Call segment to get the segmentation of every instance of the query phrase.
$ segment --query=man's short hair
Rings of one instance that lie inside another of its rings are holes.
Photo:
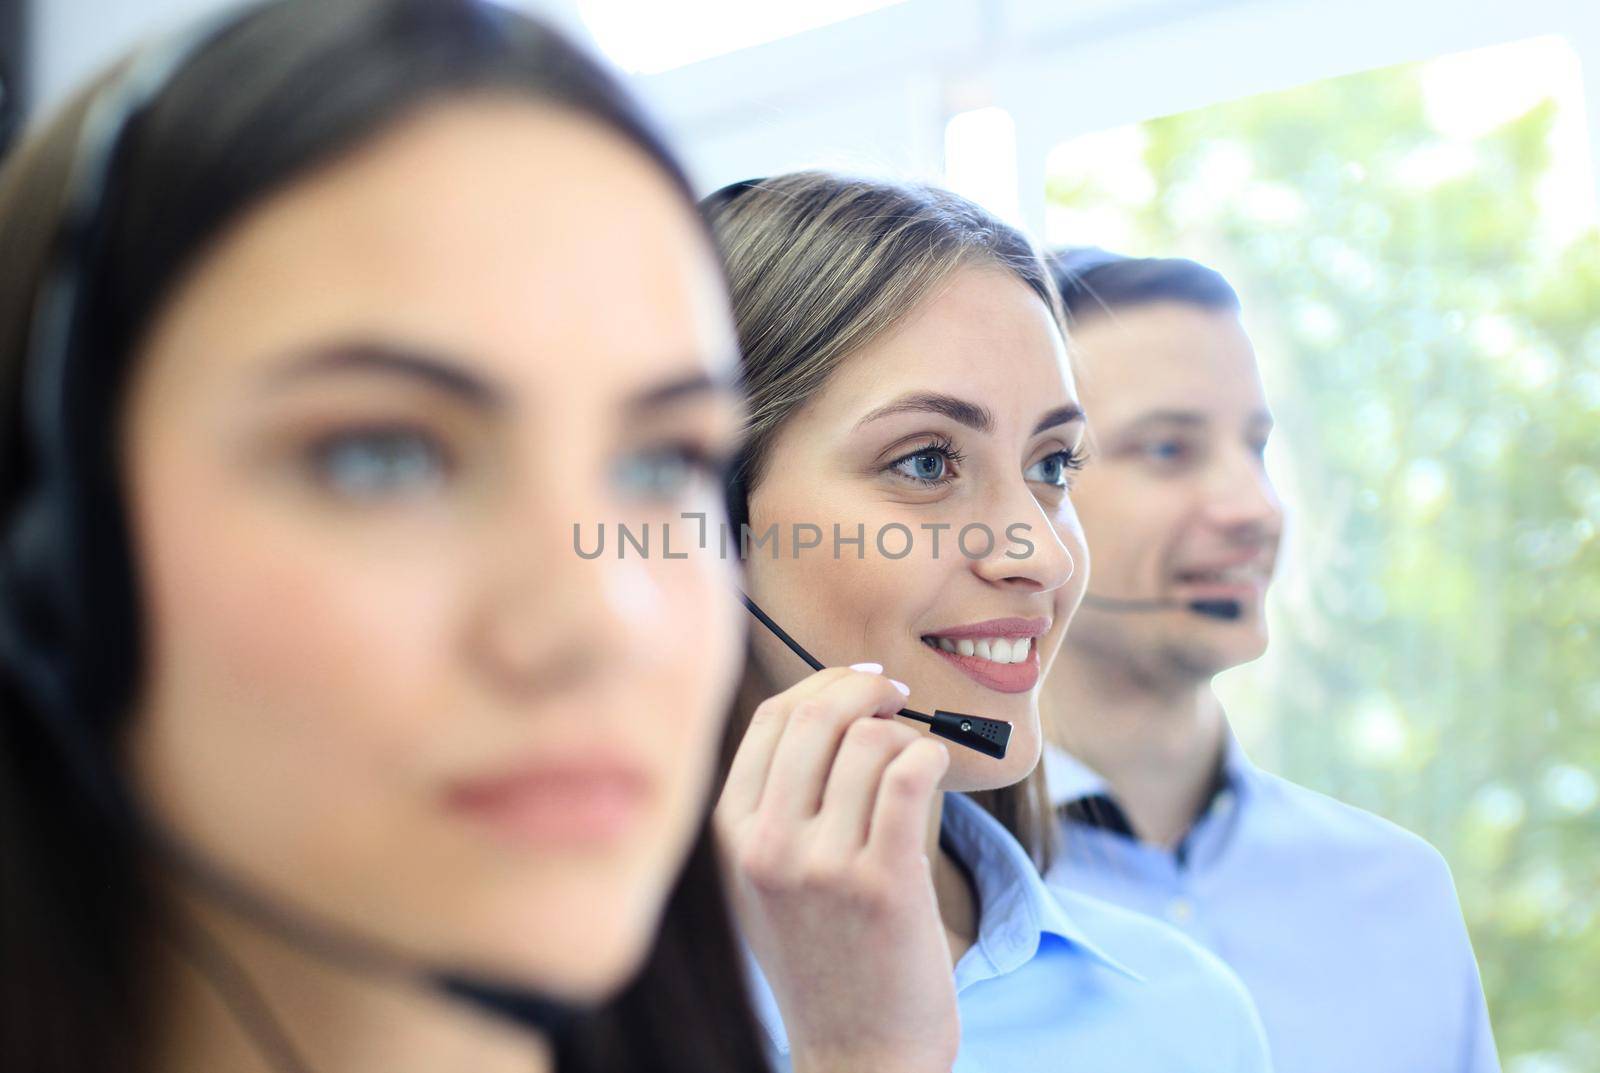
[[[1179,302],[1211,310],[1238,312],[1242,306],[1235,290],[1219,272],[1192,260],[1181,258],[1128,257],[1096,247],[1065,247],[1054,252],[1047,260],[1070,322],[1125,307],[1158,302]]]

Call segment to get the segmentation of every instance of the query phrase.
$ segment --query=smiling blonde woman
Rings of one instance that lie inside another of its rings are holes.
[[[1167,927],[1082,896],[1049,890],[1038,873],[1049,846],[1030,778],[1040,756],[1039,687],[1084,592],[1089,563],[1071,497],[1072,473],[1082,465],[1085,428],[1052,282],[1024,236],[946,191],[803,172],[726,188],[706,201],[730,279],[750,416],[729,511],[758,534],[776,526],[777,546],[747,558],[746,585],[755,602],[832,669],[814,675],[773,636],[755,634],[736,728],[745,727],[716,816],[731,847],[741,923],[756,964],[754,995],[776,1059],[804,1071],[823,1048],[838,1069],[981,1070],[1261,1071],[1270,1067],[1258,1019],[1240,985],[1216,959]],[[1014,728],[1004,760],[945,743],[890,717],[902,699],[850,683],[884,676],[906,688],[913,703],[1004,719]],[[787,537],[803,525],[866,540],[811,549]],[[874,533],[911,532],[884,554]]]

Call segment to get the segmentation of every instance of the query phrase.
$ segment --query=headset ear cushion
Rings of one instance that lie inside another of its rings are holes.
[[[741,533],[741,526],[748,522],[748,497],[746,485],[747,460],[742,454],[728,470],[724,490],[726,507],[731,535],[737,540]]]
[[[40,497],[31,497],[19,509],[8,534],[5,559],[7,572],[12,576],[7,585],[7,591],[26,621],[35,625],[45,634],[59,632],[63,624],[60,600],[65,594],[59,591],[62,568],[60,558],[65,551],[62,534],[55,514]]]
[[[27,647],[25,641],[26,630],[23,625],[24,614],[21,606],[25,595],[21,590],[21,578],[12,553],[12,542],[8,531],[4,544],[0,544],[0,667],[13,674],[20,675],[20,665],[26,658]]]
[[[0,546],[0,660],[34,692],[56,692],[64,686],[60,666],[65,622],[62,601],[68,598],[61,585],[63,567],[61,559],[66,550],[54,515],[37,495],[20,504]]]
[[[74,675],[70,669],[76,665],[70,619],[72,602],[79,594],[72,577],[72,547],[62,530],[66,523],[45,497],[35,495],[19,507],[0,543],[0,675],[13,680],[25,699],[22,715],[34,717],[75,776],[78,786],[114,818],[128,815],[111,762],[94,729],[81,719],[82,685],[95,675]]]

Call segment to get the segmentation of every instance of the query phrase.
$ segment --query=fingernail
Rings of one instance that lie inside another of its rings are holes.
[[[910,689],[905,683],[891,678],[889,680],[904,696],[909,697],[910,693]]]
[[[871,673],[880,673],[884,670],[882,665],[874,662],[864,662],[851,665],[849,669]]]

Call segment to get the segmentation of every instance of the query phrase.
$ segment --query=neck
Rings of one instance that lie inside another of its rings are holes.
[[[943,850],[940,844],[944,792],[935,795],[928,822],[925,850],[931,868],[934,890],[951,955],[952,966],[958,962],[963,954],[976,942],[979,922],[979,908],[975,891],[964,866]]]
[[[1192,826],[1212,784],[1224,740],[1227,722],[1208,678],[1187,677],[1158,681],[1099,656],[1089,655],[1064,644],[1045,684],[1041,704],[1046,734],[1053,743],[1068,750],[1102,776],[1140,839],[1169,849],[1177,845]]]
[[[421,1073],[426,1070],[469,1068],[486,1073],[553,1073],[555,1061],[547,1040],[430,991],[411,979],[383,979],[334,965],[201,898],[180,896],[177,910],[203,930],[205,947],[219,956],[196,955],[197,946],[162,936],[152,954],[161,991],[153,1068],[186,1073],[225,1069],[239,1073]],[[302,1064],[279,1056],[261,1038],[256,1009],[239,1010],[240,981],[258,997]],[[235,983],[218,985],[218,962]]]

